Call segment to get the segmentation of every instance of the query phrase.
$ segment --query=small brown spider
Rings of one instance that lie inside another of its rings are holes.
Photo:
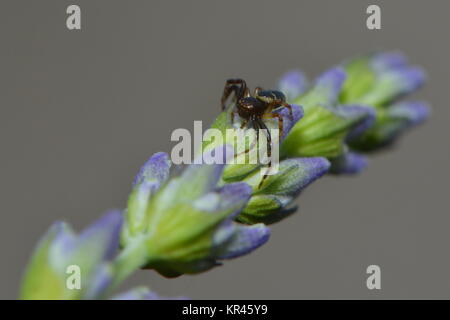
[[[257,135],[256,141],[259,141],[259,129],[265,130],[267,139],[267,153],[269,160],[268,167],[270,171],[271,163],[272,144],[270,132],[262,119],[269,119],[278,118],[279,136],[283,134],[283,119],[281,115],[276,113],[272,113],[273,110],[282,107],[288,108],[291,119],[293,119],[292,108],[286,101],[286,97],[282,92],[273,90],[264,90],[259,87],[255,88],[253,95],[251,95],[246,83],[243,79],[229,79],[226,82],[221,100],[222,110],[225,110],[227,101],[231,94],[235,93],[231,100],[235,105],[231,113],[231,122],[234,123],[234,117],[236,112],[242,120],[241,128],[245,128],[249,122],[255,130]],[[267,176],[267,174],[265,174],[258,187],[259,189]],[[249,150],[245,150],[246,154]]]

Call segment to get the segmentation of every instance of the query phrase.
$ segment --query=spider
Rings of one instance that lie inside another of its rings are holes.
[[[271,159],[271,150],[272,139],[269,130],[262,119],[270,119],[277,118],[280,136],[283,131],[283,119],[281,115],[277,113],[272,113],[273,110],[282,107],[288,108],[291,120],[293,120],[292,107],[286,101],[286,97],[282,92],[274,90],[264,90],[257,86],[252,96],[244,79],[227,79],[221,100],[222,112],[226,107],[226,103],[230,95],[234,94],[231,101],[236,104],[231,113],[231,122],[234,123],[235,112],[242,120],[241,129],[246,127],[249,122],[255,130],[257,135],[256,141],[259,141],[259,129],[266,131],[267,153],[269,159],[268,170],[270,170],[272,162]],[[260,188],[264,181],[268,176],[266,172],[259,184],[258,188]],[[245,150],[246,154],[249,150]]]

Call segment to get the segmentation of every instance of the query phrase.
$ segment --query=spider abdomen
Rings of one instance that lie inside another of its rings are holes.
[[[265,102],[266,103],[271,103],[277,101],[281,102],[285,102],[286,101],[286,97],[285,96],[282,92],[275,90],[263,90],[258,92],[257,91],[256,98],[258,99]]]

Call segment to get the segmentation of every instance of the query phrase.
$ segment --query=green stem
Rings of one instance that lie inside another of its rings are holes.
[[[145,238],[141,237],[142,238],[137,238],[127,245],[125,249],[119,254],[114,262],[113,266],[114,270],[114,278],[106,293],[108,296],[115,289],[129,276],[134,272],[142,267],[150,261],[149,256],[146,244]]]

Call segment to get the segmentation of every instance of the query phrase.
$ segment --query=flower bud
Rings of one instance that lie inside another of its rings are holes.
[[[360,134],[373,122],[374,114],[372,110],[363,106],[349,106],[327,107],[318,105],[305,110],[305,117],[295,125],[281,146],[281,153],[282,157],[310,157],[319,156],[331,159],[338,157],[345,151],[345,144],[349,136]]]
[[[330,173],[337,174],[356,174],[361,172],[367,167],[368,163],[367,157],[358,153],[352,152],[347,151],[335,159],[331,162]]]
[[[353,149],[363,151],[374,151],[391,144],[403,133],[425,121],[429,116],[430,112],[430,108],[427,103],[418,101],[407,101],[405,102],[401,102],[380,110],[377,113],[377,120],[374,126],[364,133],[361,137],[350,141],[350,145]]]
[[[397,52],[383,52],[351,60],[343,65],[348,76],[343,88],[340,98],[341,103],[355,103],[377,107],[385,106],[400,97],[409,94],[416,90],[424,84],[426,76],[422,68],[409,65],[405,56]]]
[[[294,103],[302,105],[305,110],[305,113],[307,113],[309,109],[319,106],[330,106],[335,104],[340,93],[346,78],[346,73],[343,68],[337,67],[326,71],[319,76],[316,80],[313,86],[304,94],[294,100]]]
[[[254,173],[246,177],[243,181],[249,184],[253,189],[253,194],[247,205],[238,217],[238,221],[250,224],[261,222],[268,224],[276,222],[291,214],[296,209],[289,207],[302,190],[314,181],[322,176],[328,171],[330,164],[328,160],[324,158],[293,158],[282,161],[279,166],[279,171],[277,174],[268,176],[260,189],[259,187],[262,177],[260,172]]]
[[[76,235],[66,223],[60,222],[54,223],[40,241],[27,268],[22,282],[21,297],[25,299],[87,299],[98,298],[103,292],[112,279],[111,261],[118,246],[119,234],[122,222],[122,214],[118,211],[112,211],[84,230],[80,235]],[[69,286],[71,272],[79,273],[79,278],[74,278],[74,289]]]

